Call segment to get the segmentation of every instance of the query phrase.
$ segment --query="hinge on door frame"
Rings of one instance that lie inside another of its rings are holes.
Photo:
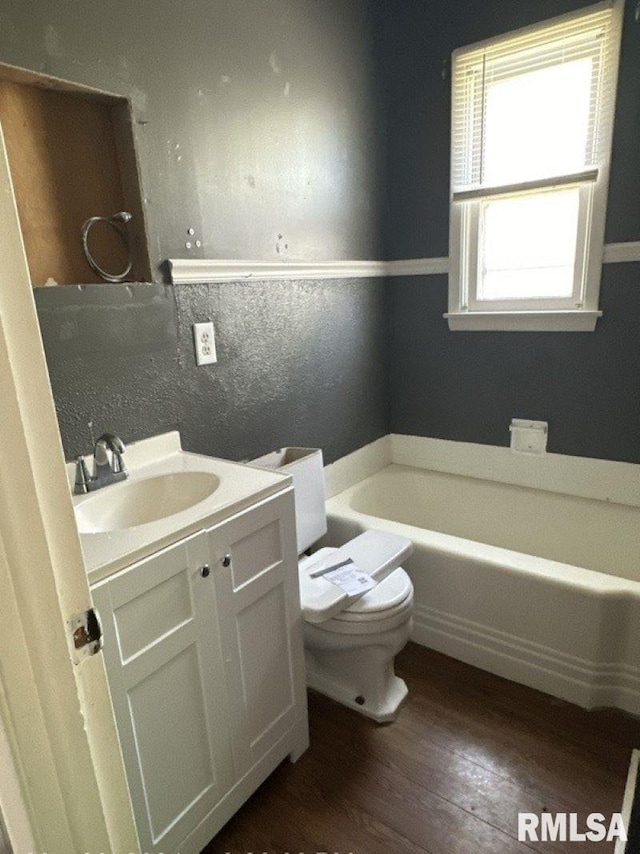
[[[98,613],[93,607],[88,610],[69,619],[67,624],[71,638],[73,661],[77,664],[100,651],[102,647],[102,628]]]

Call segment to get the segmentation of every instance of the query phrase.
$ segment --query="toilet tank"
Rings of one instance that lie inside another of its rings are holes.
[[[278,470],[292,476],[295,496],[295,508],[297,535],[297,550],[300,555],[323,536],[327,531],[325,503],[325,492],[322,449],[287,447],[251,461],[252,465]]]

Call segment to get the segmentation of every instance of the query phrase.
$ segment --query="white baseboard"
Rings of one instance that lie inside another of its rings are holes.
[[[412,638],[415,642],[502,677],[528,686],[587,708],[616,707],[640,716],[640,668],[626,664],[592,662],[517,637],[443,611],[415,604]]]
[[[325,487],[327,500],[357,483],[373,475],[391,463],[391,437],[387,435],[343,457],[331,464],[325,466]]]
[[[640,465],[613,461],[547,453],[538,455],[513,452],[510,448],[406,435],[392,434],[390,438],[392,463],[575,496],[640,507]]]

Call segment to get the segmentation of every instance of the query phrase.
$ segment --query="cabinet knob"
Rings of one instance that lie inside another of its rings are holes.
[[[200,574],[203,578],[207,578],[210,574],[210,568],[208,565],[204,565],[200,570]]]
[[[231,556],[229,555],[225,555],[222,559],[222,565],[225,567],[229,567],[231,563]]]

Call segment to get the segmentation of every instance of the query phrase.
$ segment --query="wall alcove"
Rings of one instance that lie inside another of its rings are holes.
[[[151,274],[139,171],[134,142],[131,106],[127,99],[0,64],[0,121],[4,135],[26,252],[33,286],[97,283],[103,281],[89,266],[82,250],[81,227],[89,217],[110,215],[123,210],[130,211],[134,218],[126,225],[133,261],[129,281],[151,281]],[[117,234],[107,224],[99,223],[91,230],[90,249],[102,268],[117,273],[127,267],[126,252]]]

